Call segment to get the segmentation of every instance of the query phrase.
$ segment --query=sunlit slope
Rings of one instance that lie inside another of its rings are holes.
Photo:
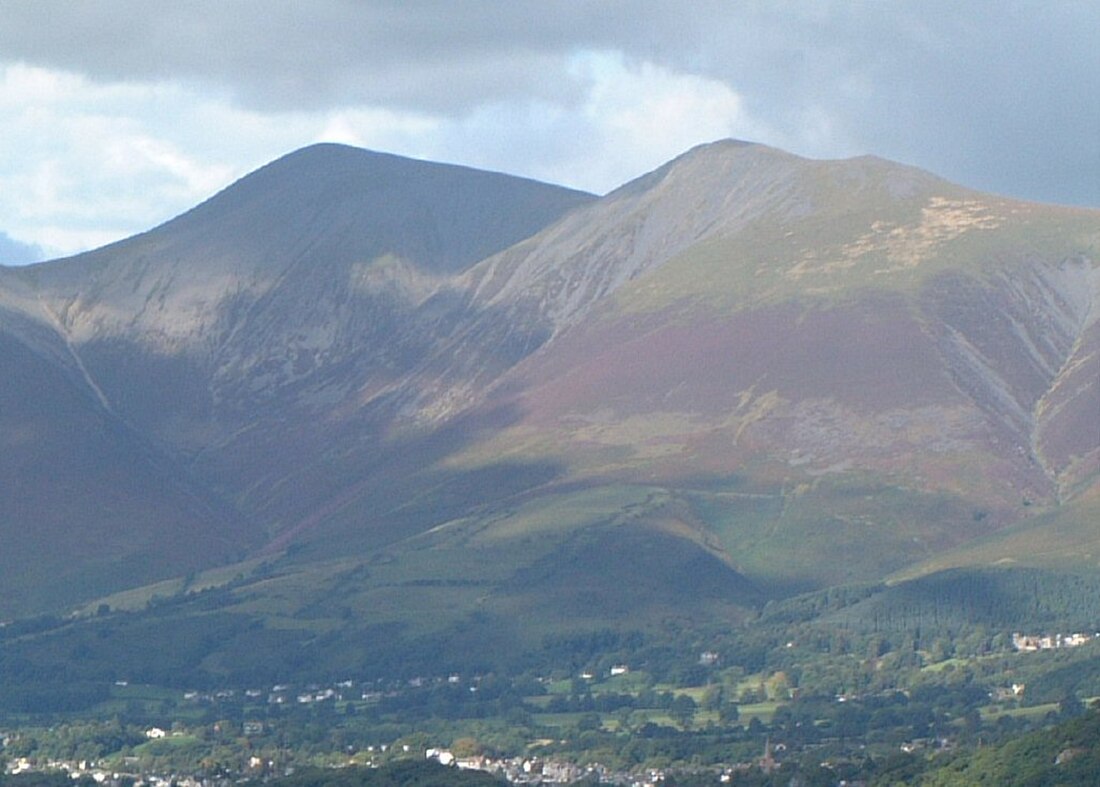
[[[230,600],[236,613],[286,631],[317,626],[317,636],[390,625],[408,632],[481,631],[537,644],[535,632],[675,616],[708,622],[735,617],[762,598],[841,583],[887,578],[994,541],[1047,522],[1066,534],[1066,548],[1088,537],[1088,495],[1099,474],[1100,212],[1022,203],[972,192],[915,169],[874,158],[815,162],[756,144],[725,142],[702,146],[600,199],[528,181],[325,145],[291,154],[160,229],[79,258],[38,266],[0,283],[6,304],[48,338],[34,346],[25,377],[61,375],[211,506],[226,504],[222,533],[251,567]],[[116,531],[136,544],[149,528],[129,513]],[[73,475],[68,488],[101,487],[93,475]],[[178,551],[166,540],[156,558],[172,566]]]
[[[650,484],[683,501],[737,569],[770,593],[882,577],[1067,502],[1096,475],[1099,438],[1087,423],[1096,403],[1097,244],[1100,217],[1093,211],[1026,204],[972,192],[911,168],[872,158],[818,163],[758,145],[719,143],[695,150],[470,269],[460,280],[469,304],[451,332],[393,390],[405,403],[380,447],[383,467],[368,464],[331,509],[292,532],[320,554],[332,543],[374,546],[459,515],[466,505],[498,506],[520,493],[534,501],[566,484]]]
[[[317,513],[348,485],[370,475],[374,457],[332,464],[328,456],[343,436],[356,446],[372,443],[386,424],[361,409],[403,378],[438,343],[438,335],[463,307],[449,283],[452,277],[484,257],[509,246],[594,197],[582,193],[521,178],[327,144],[296,151],[252,173],[189,212],[146,233],[91,253],[27,269],[41,316],[69,343],[113,411],[152,442],[176,457],[245,517],[275,533]],[[319,477],[297,482],[295,474],[315,465]]]
[[[918,576],[947,568],[978,566],[1023,566],[1059,570],[1100,570],[1100,485],[1094,482],[1091,488],[1082,491],[1064,505],[1037,512],[1032,516],[1025,517],[1010,527],[914,565],[899,573],[900,578]]]
[[[72,672],[63,655],[80,645],[89,655],[75,670],[117,670],[149,680],[202,682],[231,676],[229,680],[281,680],[290,675],[434,674],[438,671],[520,669],[531,656],[571,659],[570,643],[610,633],[668,636],[669,626],[727,628],[744,621],[761,598],[698,527],[689,509],[660,489],[620,486],[566,490],[515,503],[490,515],[463,517],[368,554],[305,558],[300,554],[256,561],[96,599],[77,612],[89,622],[13,646],[18,653]],[[104,605],[121,614],[111,618],[113,651],[96,640],[93,621]],[[142,643],[153,637],[178,644],[167,658],[152,659]]]
[[[495,459],[554,458],[566,479],[658,484],[699,503],[734,563],[760,581],[791,588],[878,577],[1070,501],[1100,470],[1100,371],[1097,366],[1100,213],[1027,204],[971,192],[906,167],[870,158],[839,162],[810,162],[757,146],[723,143],[699,149],[470,271],[489,303],[512,299],[515,321],[550,338],[495,383],[495,399],[519,413],[517,423],[447,460],[460,469]]]

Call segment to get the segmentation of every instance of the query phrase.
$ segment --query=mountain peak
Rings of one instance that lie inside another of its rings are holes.
[[[798,191],[803,195],[838,188],[845,193],[829,196],[828,202],[841,196],[846,200],[855,197],[857,192],[870,190],[876,200],[886,195],[892,198],[908,197],[940,191],[959,192],[963,189],[921,169],[873,155],[834,159],[812,159],[762,144],[732,139],[724,139],[696,146],[652,172],[623,187],[622,191],[628,193],[647,190],[662,182],[691,184],[696,193],[711,188],[719,195],[745,189],[773,193],[796,176],[799,180]]]
[[[565,211],[592,198],[582,192],[507,175],[457,165],[436,163],[334,143],[318,143],[285,155],[244,178],[192,212],[224,221],[236,213],[258,213],[284,241],[303,245],[304,235],[313,255],[368,260],[382,254],[396,254],[431,272],[452,273],[528,236]]]
[[[529,236],[574,207],[595,198],[590,194],[518,177],[460,166],[419,160],[325,141],[293,151],[246,175],[191,210],[150,231],[74,259],[72,263],[50,271],[59,276],[99,259],[113,259],[112,268],[128,260],[161,260],[160,264],[186,264],[190,276],[207,270],[214,278],[276,276],[282,264],[295,260],[338,265],[366,262],[390,253],[431,274],[452,274]]]
[[[723,139],[695,146],[656,169],[637,178],[610,192],[608,196],[620,196],[638,194],[648,190],[670,177],[691,178],[705,175],[716,167],[723,171],[736,164],[746,165],[755,162],[760,163],[771,160],[798,160],[797,156],[762,144],[734,139]]]
[[[364,177],[383,178],[399,173],[404,176],[421,175],[426,172],[452,170],[479,171],[470,168],[434,162],[333,142],[319,142],[295,150],[275,159],[242,179],[232,186],[258,181],[265,186],[273,179],[306,177],[315,181],[324,181],[328,179],[347,180]]]
[[[508,300],[524,293],[557,330],[581,317],[591,305],[634,279],[674,258],[681,251],[712,236],[733,233],[766,214],[780,217],[810,212],[814,198],[806,186],[807,171],[815,162],[764,145],[736,140],[722,140],[695,147],[659,168],[627,184],[544,230],[533,254],[524,249],[512,250],[472,271],[480,297],[490,301]]]
[[[266,664],[288,664],[314,645],[326,670],[406,662],[407,653],[463,651],[470,642],[539,647],[545,630],[566,633],[683,615],[690,638],[725,625],[755,587],[775,595],[837,583],[876,582],[935,560],[963,560],[956,548],[970,538],[987,561],[1027,558],[1042,535],[1044,561],[1099,553],[1095,496],[1081,508],[1082,489],[1100,489],[1095,415],[1100,401],[1100,302],[1095,255],[1100,213],[988,199],[909,167],[871,157],[821,162],[735,139],[700,146],[603,199],[531,181],[328,143],[297,150],[243,179],[184,216],[127,242],[24,272],[0,271],[0,541],[0,616],[46,608],[133,583],[165,579],[250,554],[265,560],[218,572],[241,577],[216,596],[218,617],[242,633],[194,659],[221,669],[254,649]],[[172,611],[189,604],[187,592],[207,585],[183,580]],[[1054,516],[1067,523],[1051,540],[1038,530]],[[1012,524],[1014,543],[985,538]],[[339,644],[385,641],[391,652]]]

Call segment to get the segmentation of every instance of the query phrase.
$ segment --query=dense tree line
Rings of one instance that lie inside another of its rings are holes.
[[[463,770],[424,760],[401,760],[379,768],[305,769],[292,775],[265,782],[254,782],[255,787],[264,784],[276,787],[497,787],[508,783],[504,780],[481,771]]]
[[[824,657],[878,658],[892,653],[897,667],[916,666],[921,658],[967,657],[1009,650],[1012,632],[1092,631],[1100,628],[1100,577],[1026,569],[959,569],[894,585],[866,584],[838,587],[768,603],[748,626],[706,628],[670,621],[641,630],[606,628],[543,636],[540,647],[522,651],[510,644],[481,640],[494,629],[491,621],[456,621],[453,629],[412,638],[399,624],[336,627],[320,633],[264,625],[262,621],[223,608],[236,597],[224,588],[154,600],[144,612],[105,612],[77,622],[45,616],[0,627],[0,685],[111,683],[119,679],[172,687],[203,688],[315,681],[352,675],[361,679],[445,674],[452,672],[604,674],[618,662],[649,673],[655,681],[682,686],[704,685],[712,671],[698,661],[702,651],[719,652],[722,667],[738,666],[746,672],[786,669]]]

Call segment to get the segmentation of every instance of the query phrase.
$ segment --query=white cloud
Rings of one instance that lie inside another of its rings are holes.
[[[556,4],[533,0],[422,0],[416,3],[319,0],[307,3],[205,0],[168,4],[131,0],[73,3],[69,0],[7,3],[0,17],[0,63],[23,61],[47,68],[10,73],[5,119],[21,107],[95,111],[95,102],[107,101],[106,114],[127,113],[122,96],[136,95],[143,132],[201,163],[242,168],[319,136],[507,169],[522,161],[526,171],[602,189],[628,169],[630,142],[599,148],[598,129],[619,127],[628,136],[655,135],[654,149],[665,149],[665,140],[746,135],[805,155],[834,156],[867,152],[902,159],[971,185],[1036,198],[1097,204],[1100,163],[1100,102],[1081,99],[1100,92],[1096,39],[1100,4],[1057,2],[1034,14],[993,2],[782,0],[698,0],[686,14],[683,2],[608,0]],[[566,143],[593,145],[612,158],[588,157],[598,169],[581,180],[551,164],[584,158],[565,151]],[[86,102],[79,102],[64,71],[87,75]],[[653,84],[666,101],[630,88],[635,83]],[[618,96],[635,98],[635,107],[614,106]],[[600,86],[613,84],[622,91],[599,97]],[[409,121],[426,121],[432,128],[403,127]],[[248,124],[255,133],[235,137]]]
[[[149,119],[157,117],[157,105],[165,102],[165,86],[124,84],[102,85],[90,83],[79,76],[16,64],[0,70],[0,127],[4,128],[6,158],[0,162],[0,209],[5,231],[18,238],[36,243],[54,253],[67,253],[133,233],[167,217],[168,212],[182,210],[233,176],[230,167],[200,161],[159,136]],[[167,99],[175,104],[179,96],[171,95]]]
[[[576,55],[571,66],[570,80],[584,88],[581,98],[561,105],[540,101],[489,104],[458,118],[372,107],[343,107],[324,111],[264,113],[235,106],[226,95],[203,93],[182,83],[94,83],[75,75],[16,64],[0,70],[0,115],[10,160],[0,162],[0,229],[59,254],[73,253],[140,232],[192,207],[243,174],[290,150],[317,141],[332,141],[521,174],[599,192],[606,191],[657,166],[695,144],[730,135],[758,136],[737,94],[721,82],[603,53]]]
[[[0,228],[21,241],[37,244],[53,255],[73,253],[140,232],[186,210],[246,172],[309,138],[318,121],[305,117],[268,117],[232,108],[220,97],[205,95],[177,84],[95,84],[75,75],[17,64],[0,69],[0,125],[4,130],[4,154],[0,154]]]
[[[534,100],[522,104],[499,102],[483,105],[459,120],[436,120],[429,133],[414,133],[401,137],[401,152],[516,174],[602,194],[653,169],[695,145],[727,137],[762,139],[767,133],[744,110],[740,96],[723,82],[678,72],[644,61],[631,61],[609,52],[578,53],[569,65],[572,81],[586,87],[580,100],[563,105]]]
[[[333,0],[304,4],[201,1],[169,7],[130,0],[82,4],[42,0],[13,4],[0,15],[0,228],[19,240],[69,252],[145,230],[191,207],[230,181],[292,149],[324,140],[503,171],[603,193],[698,144],[721,137],[743,137],[819,158],[871,152],[908,161],[970,185],[1036,198],[1096,204],[1100,157],[1100,104],[1079,98],[1097,92],[1094,6],[1063,3],[1041,15],[1004,14],[940,0],[918,3],[733,3],[703,0],[687,15],[679,2],[655,0],[644,8],[618,0],[576,4],[567,11],[532,0],[404,3],[349,3]]]
[[[402,113],[381,109],[359,108],[355,109],[343,109],[320,114],[322,128],[311,140],[315,142],[335,142],[378,150],[404,150],[408,155],[410,149],[439,131],[443,122],[437,118],[417,113]]]
[[[573,164],[575,178],[590,188],[603,192],[656,167],[697,144],[727,137],[760,137],[760,130],[745,114],[741,97],[725,83],[695,75],[677,73],[645,61],[626,61],[613,53],[595,53],[578,57],[573,68],[591,78],[592,90],[582,112],[591,137],[579,146],[588,152]]]

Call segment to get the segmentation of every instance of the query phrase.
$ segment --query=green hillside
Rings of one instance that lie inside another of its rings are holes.
[[[0,277],[0,357],[14,372],[1,380],[0,614],[48,616],[0,630],[9,675],[69,674],[74,681],[276,681],[283,675],[517,669],[578,661],[596,636],[691,660],[713,640],[743,650],[746,670],[775,646],[750,635],[767,605],[870,586],[878,590],[843,621],[860,631],[867,614],[897,617],[940,578],[979,577],[994,567],[1087,571],[1096,569],[1100,441],[1094,422],[1100,402],[1100,212],[1017,202],[964,189],[922,171],[871,157],[815,162],[760,145],[727,141],[699,147],[601,198],[530,181],[337,146],[317,146],[279,159],[166,225],[116,245]],[[1012,591],[996,628],[1044,621]]]

